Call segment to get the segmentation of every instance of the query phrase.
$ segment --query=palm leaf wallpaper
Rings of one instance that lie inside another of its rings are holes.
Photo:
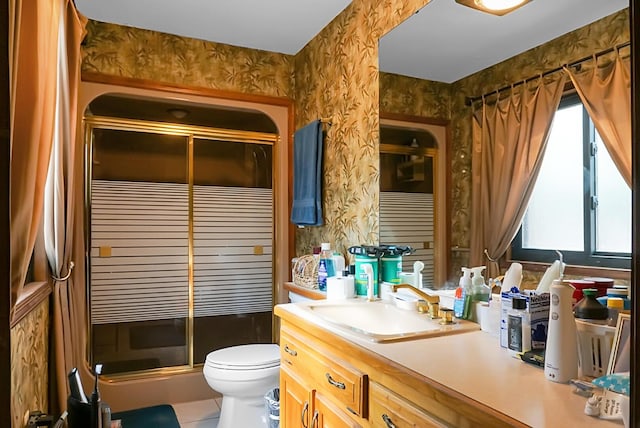
[[[465,97],[479,95],[583,57],[630,39],[628,9],[619,12],[452,84],[428,81],[378,72],[378,39],[428,2],[424,0],[355,0],[295,56],[249,49],[91,21],[83,50],[83,70],[112,75],[149,79],[161,82],[276,96],[284,96],[294,100],[296,129],[319,117],[331,118],[332,124],[327,130],[324,184],[325,226],[298,229],[296,233],[296,254],[308,253],[320,242],[327,241],[344,253],[350,245],[378,243],[378,167],[379,111],[449,119],[452,133],[451,202],[451,235],[452,251],[451,278],[457,277],[460,265],[466,264],[469,236],[471,189],[470,108],[464,105]]]
[[[45,300],[21,320],[11,331],[11,385],[12,397],[11,404],[12,426],[16,428],[25,426],[29,411],[41,410],[45,413],[48,409],[48,364],[50,320],[49,313],[49,303]]]
[[[449,119],[451,130],[451,240],[452,244],[450,278],[457,278],[460,266],[468,263],[471,192],[471,147],[470,108],[464,104],[465,97],[480,95],[629,40],[629,13],[624,10],[452,84],[446,84],[381,73],[378,69],[378,39],[425,4],[426,0],[355,0],[295,56],[248,49],[93,21],[89,23],[88,34],[83,46],[82,70],[102,74],[153,80],[159,82],[289,98],[294,101],[296,129],[317,118],[331,117],[332,125],[327,129],[323,203],[326,225],[296,230],[296,254],[310,253],[312,247],[325,240],[344,253],[352,245],[377,243],[379,227],[379,111]],[[44,303],[12,329],[12,384],[16,392],[13,406],[14,426],[20,426],[25,410],[38,408],[47,410],[47,393],[46,376],[49,317],[48,306]],[[538,281],[535,274],[525,273],[525,281]]]

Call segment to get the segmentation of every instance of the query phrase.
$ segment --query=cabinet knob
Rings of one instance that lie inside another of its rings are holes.
[[[382,414],[382,419],[385,423],[387,428],[396,428],[391,419],[387,414]]]
[[[311,428],[317,428],[318,426],[318,422],[319,412],[316,410],[314,413],[314,415],[312,421]]]

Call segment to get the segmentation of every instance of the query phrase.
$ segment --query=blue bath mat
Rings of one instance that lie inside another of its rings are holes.
[[[112,420],[121,419],[123,428],[180,428],[174,409],[171,405],[159,405],[115,413],[112,416]]]

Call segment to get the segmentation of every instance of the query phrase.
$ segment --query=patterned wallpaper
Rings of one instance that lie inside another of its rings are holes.
[[[23,428],[25,420],[23,420],[25,414],[30,410],[40,410],[44,412],[48,411],[48,361],[50,324],[49,317],[49,301],[45,300],[33,310],[15,326],[11,329],[11,382],[12,400],[11,404],[12,424],[13,428]]]
[[[296,254],[309,253],[312,247],[326,240],[343,253],[350,245],[378,243],[378,166],[378,111],[391,112],[451,119],[452,143],[451,244],[461,249],[452,252],[451,276],[455,279],[468,258],[471,191],[470,108],[464,105],[464,97],[479,95],[583,57],[629,39],[628,10],[622,11],[450,85],[387,74],[378,75],[378,39],[429,1],[423,0],[352,0],[354,1],[295,56],[259,51],[91,21],[83,52],[83,70],[164,82],[275,96],[287,96],[295,101],[296,129],[317,118],[331,118],[332,124],[327,130],[323,202],[326,225],[296,230]]]
[[[389,73],[380,72],[379,80],[380,92],[380,111],[384,112],[443,119],[450,119],[451,109],[452,85],[445,83],[421,79]]]
[[[293,97],[293,57],[289,55],[250,49],[182,37],[151,31],[93,21],[89,21],[87,28],[88,33],[83,46],[82,71],[96,72],[104,74],[143,79],[176,84],[272,96]]]
[[[310,253],[313,246],[323,242],[332,242],[332,247],[344,252],[351,245],[378,243],[379,223],[378,219],[379,157],[378,151],[379,129],[378,39],[425,4],[425,0],[355,0],[295,56],[295,87],[296,129],[319,117],[331,118],[332,124],[327,133],[324,162],[324,226],[298,229],[296,235],[296,254]]]

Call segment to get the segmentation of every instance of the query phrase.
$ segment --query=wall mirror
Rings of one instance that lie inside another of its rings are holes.
[[[551,69],[567,60],[572,61],[583,51],[589,56],[610,47],[625,33],[620,29],[629,24],[624,15],[629,0],[613,0],[609,2],[570,0],[559,2],[531,2],[506,15],[498,17],[463,6],[453,1],[432,1],[382,37],[379,44],[380,86],[380,243],[389,243],[388,239],[397,239],[390,216],[393,212],[385,207],[390,176],[401,177],[399,169],[414,157],[423,153],[397,153],[395,162],[389,160],[389,145],[400,145],[389,141],[390,129],[397,126],[404,129],[408,137],[401,145],[407,150],[422,148],[412,146],[411,134],[416,127],[415,122],[426,122],[437,117],[434,126],[443,128],[444,136],[433,145],[435,166],[430,172],[434,184],[433,193],[433,262],[429,258],[425,264],[433,263],[433,281],[425,281],[424,286],[438,288],[445,286],[448,280],[457,282],[460,267],[469,264],[469,221],[471,202],[471,124],[466,97],[475,97],[530,77],[549,64]],[[549,52],[538,51],[520,54],[606,17],[613,17],[607,24],[615,23],[614,29],[602,24],[591,30],[560,44],[550,43]],[[518,69],[488,68],[517,56]],[[403,208],[412,221],[425,221],[421,216],[424,209]],[[541,16],[549,16],[549,8],[560,8],[551,15],[562,19],[546,19],[543,26],[537,23]],[[422,249],[432,244],[427,239],[414,242],[401,242]],[[594,37],[591,41],[588,36],[596,33],[600,35],[615,31],[608,37]],[[451,32],[452,23],[464,23]],[[408,258],[403,270],[410,269],[411,262]],[[417,192],[407,186],[401,192]],[[390,124],[390,118],[403,122]],[[475,74],[483,70],[488,70],[481,75]],[[416,228],[407,220],[408,227]],[[514,37],[505,38],[504,33]]]
[[[447,236],[446,217],[446,176],[447,172],[446,159],[446,143],[447,131],[446,122],[405,115],[381,114],[380,123],[380,243],[386,244],[408,245],[415,249],[415,253],[403,257],[403,271],[413,271],[413,266],[416,261],[424,262],[422,273],[422,287],[433,287],[444,282],[446,275]]]

